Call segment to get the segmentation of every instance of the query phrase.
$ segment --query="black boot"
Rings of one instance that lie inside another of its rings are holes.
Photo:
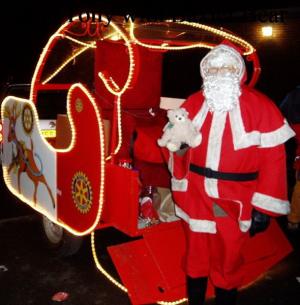
[[[237,301],[237,289],[232,289],[228,290],[216,287],[215,289],[216,297],[216,305],[236,305]]]
[[[208,278],[206,277],[202,277],[194,278],[187,276],[187,288],[188,304],[191,305],[203,305],[205,300],[205,296],[207,287],[207,282]]]

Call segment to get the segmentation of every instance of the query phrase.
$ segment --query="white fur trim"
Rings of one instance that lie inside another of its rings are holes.
[[[285,215],[289,213],[290,211],[290,205],[288,201],[282,200],[271,196],[256,192],[253,196],[251,201],[252,205],[263,209],[269,211],[276,213]]]
[[[229,113],[230,122],[232,132],[234,148],[236,150],[248,147],[255,145],[259,145],[261,144],[260,139],[260,132],[258,131],[254,131],[247,133],[245,130],[244,124],[242,119],[240,107],[240,104],[238,103],[235,108],[231,111]]]
[[[250,228],[251,224],[251,220],[245,220],[241,221],[240,219],[239,223],[239,227],[242,232],[247,232]]]
[[[208,111],[208,107],[206,103],[204,102],[201,108],[196,115],[192,121],[194,125],[195,125],[198,130],[200,130],[207,115]]]
[[[275,146],[283,143],[292,137],[295,136],[295,132],[291,129],[286,120],[287,119],[284,119],[284,123],[281,127],[276,130],[272,132],[265,133],[261,133],[261,147],[273,147]]]
[[[231,47],[223,44],[220,44],[207,53],[207,55],[201,60],[200,67],[201,76],[204,78],[207,76],[206,69],[209,63],[213,60],[214,62],[214,66],[219,66],[227,64],[228,65],[232,65],[237,68],[238,68],[239,73],[235,76],[240,80],[244,74],[246,67],[245,69],[245,64],[243,59],[241,55],[238,51]]]
[[[247,133],[245,129],[241,114],[240,106],[238,103],[233,110],[229,112],[229,115],[231,126],[233,138],[233,142],[235,150],[249,147],[255,145],[262,147],[273,147],[283,143],[295,135],[295,134],[284,119],[283,125],[279,128],[271,132],[263,133],[255,130]]]
[[[208,144],[206,163],[206,167],[214,170],[218,170],[220,159],[222,142],[223,134],[225,127],[227,112],[214,112],[213,115],[211,127],[209,135]],[[215,198],[219,198],[218,187],[218,180],[213,178],[209,178],[205,177],[204,186],[205,184],[205,189],[208,195]]]
[[[176,215],[189,224],[190,230],[194,232],[209,233],[215,234],[216,232],[216,224],[214,221],[208,220],[202,220],[190,218],[188,214],[185,213],[181,208],[176,205],[175,204],[175,209]]]
[[[188,187],[188,180],[186,178],[182,179],[177,179],[173,177],[171,179],[171,187],[172,191],[175,191],[186,192]]]
[[[174,162],[174,157],[173,152],[169,152],[168,168],[172,176],[173,176]]]

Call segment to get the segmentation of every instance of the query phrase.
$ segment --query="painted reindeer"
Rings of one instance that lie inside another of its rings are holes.
[[[54,209],[55,207],[55,201],[50,188],[48,185],[44,175],[43,174],[43,168],[41,160],[37,154],[32,150],[34,150],[32,138],[30,138],[31,144],[31,149],[27,148],[24,141],[18,140],[16,133],[16,124],[17,120],[21,113],[20,107],[18,107],[17,103],[14,103],[11,109],[7,104],[4,113],[4,117],[9,120],[9,132],[7,138],[8,142],[12,142],[15,146],[16,150],[16,155],[13,150],[12,162],[10,164],[8,170],[8,174],[13,169],[17,169],[17,174],[18,190],[21,194],[20,179],[21,173],[25,172],[32,181],[34,185],[34,191],[33,200],[36,205],[37,199],[37,191],[39,183],[43,183],[46,187],[49,193]],[[34,158],[34,156],[40,160],[41,169],[39,169]]]

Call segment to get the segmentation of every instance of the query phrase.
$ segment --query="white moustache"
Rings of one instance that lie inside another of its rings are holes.
[[[205,101],[206,101],[209,107],[210,111],[219,111],[223,112],[232,110],[235,107],[239,100],[239,97],[241,94],[239,81],[235,78],[227,76],[209,76],[204,79],[203,86],[203,93],[205,97]]]

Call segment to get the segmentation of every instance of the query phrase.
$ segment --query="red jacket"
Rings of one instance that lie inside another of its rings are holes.
[[[270,215],[279,214],[287,214],[289,210],[289,203],[287,199],[285,151],[283,143],[295,134],[272,101],[262,94],[243,85],[239,103],[232,111],[220,113],[209,111],[201,91],[189,97],[182,106],[189,112],[189,116],[199,129],[202,134],[202,142],[197,148],[190,148],[183,157],[167,152],[169,163],[169,168],[173,176],[172,181],[172,188],[175,201],[177,215],[187,221],[194,224],[195,231],[215,233],[214,217],[211,204],[201,204],[201,202],[214,202],[221,206],[226,212],[238,220],[242,231],[247,231],[251,223],[251,211],[254,207]],[[191,163],[201,167],[209,168],[215,171],[230,173],[251,173],[258,172],[258,179],[250,181],[231,181],[205,177],[190,171],[189,167]],[[207,196],[210,200],[206,201],[203,196]]]

